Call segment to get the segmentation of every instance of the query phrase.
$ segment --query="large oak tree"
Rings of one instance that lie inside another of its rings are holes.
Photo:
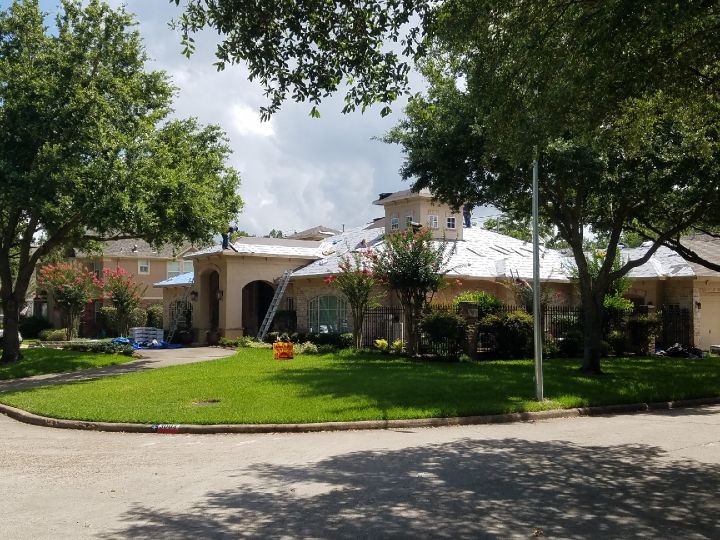
[[[136,237],[158,244],[165,242],[206,241],[225,228],[243,204],[236,192],[240,176],[225,163],[229,152],[225,136],[217,126],[201,126],[193,119],[169,119],[174,89],[165,73],[146,69],[147,58],[131,16],[122,9],[114,10],[96,0],[83,4],[78,1],[64,0],[52,30],[47,28],[36,0],[18,0],[0,14],[0,300],[4,316],[4,339],[3,362],[15,361],[19,355],[17,332],[19,311],[25,300],[37,261],[63,246],[86,247],[92,241]]]

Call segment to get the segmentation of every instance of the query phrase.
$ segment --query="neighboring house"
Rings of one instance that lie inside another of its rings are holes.
[[[318,241],[323,240],[341,233],[341,231],[321,225],[301,231],[288,236],[289,239],[306,240]]]
[[[190,299],[193,313],[192,318],[197,341],[204,342],[209,332],[216,331],[228,338],[256,334],[269,306],[279,279],[285,271],[293,271],[279,309],[296,311],[298,330],[320,332],[348,331],[352,325],[349,309],[339,293],[322,281],[325,277],[337,272],[340,259],[347,253],[368,248],[382,249],[383,235],[398,230],[403,230],[417,223],[427,223],[436,238],[448,240],[453,253],[449,265],[450,287],[436,295],[436,302],[446,302],[463,290],[485,290],[510,303],[514,302],[513,293],[508,284],[515,277],[529,281],[532,276],[531,244],[476,227],[463,228],[462,216],[447,206],[432,202],[429,192],[412,193],[408,190],[392,194],[384,194],[374,203],[384,208],[385,216],[363,226],[353,228],[321,240],[280,239],[247,237],[239,239],[224,250],[219,245],[187,255],[195,263],[193,279],[165,280],[156,284],[164,293],[166,311],[179,300]],[[572,286],[564,270],[564,257],[555,250],[542,249],[542,280],[556,292],[554,302],[564,304],[571,302]],[[387,294],[386,305],[397,305],[394,296]],[[170,327],[172,320],[169,316],[165,326]]]
[[[632,270],[628,276],[632,280],[632,285],[626,296],[639,305],[665,306],[687,312],[689,331],[694,346],[704,350],[709,350],[711,346],[720,344],[720,273],[697,264],[688,262],[675,252],[665,247],[660,247],[645,264]],[[683,238],[683,244],[707,260],[720,263],[720,240],[707,235],[698,235]],[[650,245],[649,243],[638,248],[624,249],[622,255],[624,259],[638,259],[646,253]]]
[[[105,269],[113,270],[121,268],[133,275],[136,282],[146,286],[141,305],[145,307],[163,302],[163,290],[155,286],[156,282],[168,279],[193,270],[193,262],[184,258],[196,249],[188,245],[177,248],[170,245],[156,248],[139,239],[109,241],[104,243],[101,252],[86,252],[75,249],[67,250],[67,259],[94,271],[101,277]],[[95,301],[91,309],[87,309],[81,324],[81,336],[94,337],[98,331],[97,320],[102,301]],[[48,307],[47,312],[50,320],[57,328],[61,325],[59,313],[52,308],[52,299],[48,299]]]

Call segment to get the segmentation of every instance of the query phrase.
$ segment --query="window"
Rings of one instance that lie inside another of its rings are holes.
[[[454,217],[447,217],[446,226],[449,229],[455,229],[456,227],[456,218]]]
[[[397,215],[393,215],[391,218],[390,227],[391,231],[398,230],[399,228],[399,219]]]
[[[436,215],[428,215],[427,219],[427,223],[430,228],[434,229],[438,229],[438,216]]]
[[[413,219],[413,215],[411,214],[406,216],[405,224],[406,228],[411,227],[412,225]]]
[[[183,261],[183,272],[187,273],[190,272],[194,272],[194,265],[192,260],[187,260]]]
[[[309,302],[309,331],[312,333],[342,333],[348,331],[347,310],[347,304],[345,300],[332,295],[316,297]]]
[[[295,305],[294,298],[292,297],[287,297],[286,300],[286,307],[285,309],[289,311],[294,311],[295,309]]]
[[[141,274],[149,274],[150,270],[150,264],[149,260],[145,259],[139,259],[138,262],[138,273]]]
[[[94,261],[93,264],[93,272],[95,273],[96,277],[101,278],[103,274],[103,262],[101,261]]]
[[[181,273],[180,268],[181,263],[178,261],[167,261],[167,279],[172,278],[177,276]]]

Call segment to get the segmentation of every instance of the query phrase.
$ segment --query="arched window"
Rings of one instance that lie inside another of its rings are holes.
[[[347,310],[347,303],[344,299],[331,295],[314,297],[309,304],[309,331],[312,333],[343,333],[348,331]]]

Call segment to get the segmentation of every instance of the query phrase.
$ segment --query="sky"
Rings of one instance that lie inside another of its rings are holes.
[[[181,8],[166,0],[108,0],[115,7],[122,4],[136,16],[150,61],[148,68],[167,72],[178,90],[174,103],[176,117],[197,117],[202,124],[218,124],[227,133],[233,153],[228,163],[240,172],[242,182],[239,191],[246,205],[237,220],[239,228],[255,235],[265,235],[272,229],[280,229],[286,234],[320,225],[340,229],[360,225],[382,215],[382,208],[371,204],[379,192],[390,192],[409,188],[411,183],[400,179],[399,171],[403,161],[402,148],[372,139],[383,135],[401,118],[403,102],[396,102],[391,115],[381,119],[378,107],[367,111],[342,114],[342,93],[324,101],[320,108],[321,119],[310,118],[310,104],[287,101],[269,122],[260,122],[258,109],[267,103],[258,83],[248,81],[246,68],[241,65],[229,66],[219,73],[213,65],[217,36],[208,30],[196,37],[196,52],[188,59],[182,55],[179,35],[168,26],[169,21],[181,14]],[[40,0],[42,11],[53,13],[57,8],[57,0]],[[10,4],[9,0],[0,0],[3,9]]]

